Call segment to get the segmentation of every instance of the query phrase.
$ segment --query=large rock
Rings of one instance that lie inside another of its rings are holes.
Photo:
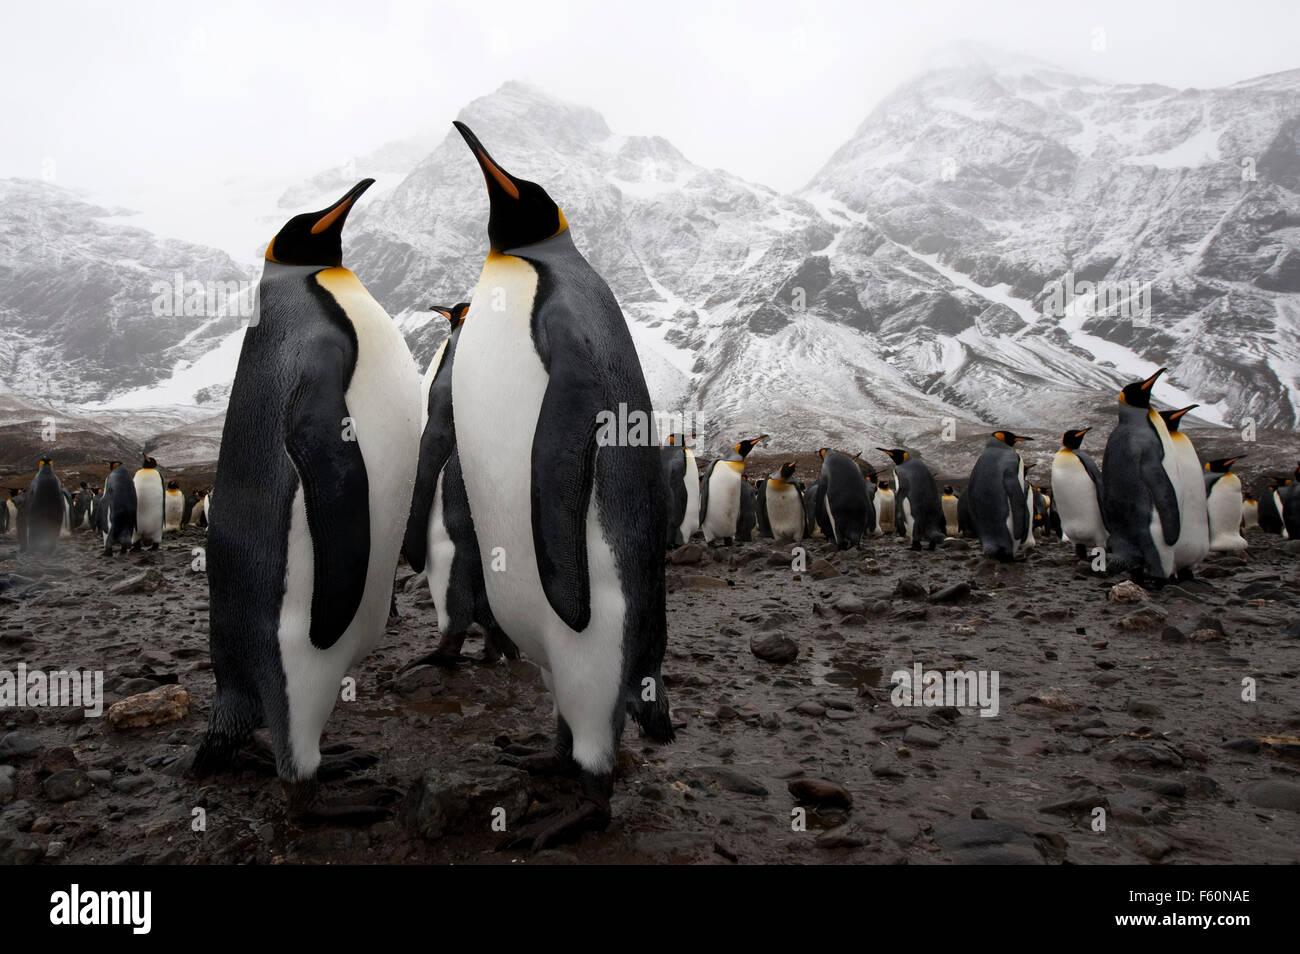
[[[759,636],[751,637],[750,648],[752,653],[758,658],[772,663],[783,664],[792,662],[797,658],[799,650],[797,644],[791,639],[778,633],[770,633]]]
[[[1245,790],[1246,800],[1259,808],[1278,809],[1296,812],[1300,812],[1300,785],[1280,779],[1269,779],[1249,785]]]
[[[143,572],[112,585],[108,591],[114,595],[141,594],[152,594],[168,585],[166,576],[159,570],[155,568],[151,568]]]
[[[507,766],[490,766],[460,769],[430,766],[413,786],[409,796],[404,821],[409,831],[429,839],[436,839],[459,829],[473,829],[480,832],[490,832],[498,808],[504,809],[507,826],[518,820],[529,806],[529,776],[525,771]]]
[[[788,783],[788,790],[798,803],[837,808],[850,809],[853,804],[852,795],[843,786],[825,779],[802,778],[793,780]]]
[[[93,784],[85,772],[74,768],[68,768],[50,775],[43,783],[42,787],[45,795],[50,801],[59,802],[65,802],[78,799],[89,793],[94,788]]]
[[[116,729],[141,728],[176,721],[185,717],[189,713],[190,699],[188,692],[179,684],[167,684],[150,691],[131,696],[112,705],[108,712],[109,723]]]

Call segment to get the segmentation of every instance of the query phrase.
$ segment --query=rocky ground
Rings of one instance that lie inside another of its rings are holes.
[[[203,532],[171,534],[160,551],[104,560],[90,535],[78,533],[45,566],[16,556],[12,536],[0,537],[0,669],[103,669],[108,704],[151,690],[143,708],[168,722],[131,728],[68,709],[0,709],[0,861],[46,863],[419,862],[968,863],[1281,863],[1300,862],[1300,544],[1252,532],[1250,558],[1212,557],[1195,583],[1111,599],[1116,580],[1090,575],[1065,544],[1044,543],[1019,566],[987,565],[968,541],[952,540],[935,552],[913,553],[893,538],[872,538],[861,551],[836,554],[821,540],[808,542],[807,570],[794,572],[790,547],[757,542],[709,551],[693,544],[670,555],[668,683],[679,740],[669,747],[650,744],[628,728],[609,830],[548,852],[498,851],[493,808],[504,808],[507,828],[562,789],[496,764],[504,746],[545,744],[552,708],[535,667],[527,662],[394,673],[402,663],[432,648],[435,616],[421,579],[399,568],[399,611],[376,651],[355,669],[356,699],[338,703],[323,742],[370,752],[375,763],[326,791],[379,783],[398,792],[390,819],[364,825],[301,825],[287,818],[279,784],[254,766],[198,783],[171,773],[201,737],[214,690],[207,646],[206,578],[190,566]],[[981,718],[976,708],[895,708],[889,674],[915,662],[929,669],[997,670],[1001,682],[999,715]],[[1256,680],[1256,702],[1242,701],[1245,678]],[[1093,830],[1097,808],[1105,810],[1106,831]]]

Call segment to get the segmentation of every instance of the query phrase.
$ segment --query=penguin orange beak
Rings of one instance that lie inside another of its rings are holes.
[[[316,235],[333,228],[341,229],[351,208],[355,202],[374,182],[373,177],[362,180],[350,190],[332,206],[324,212],[318,220],[311,226],[311,234]]]
[[[495,162],[473,132],[462,122],[454,120],[453,124],[469,146],[484,173],[489,190],[492,191],[494,185],[513,199],[519,199],[519,190],[512,177]]]
[[[1189,406],[1170,413],[1170,418],[1177,420],[1195,408],[1199,407],[1198,403],[1193,405]]]
[[[1014,443],[1018,443],[1024,441],[1031,441],[1034,439],[1030,437],[1020,436],[1016,435],[1014,438]]]
[[[1165,368],[1161,368],[1140,385],[1142,390],[1150,390],[1156,381],[1167,369]]]

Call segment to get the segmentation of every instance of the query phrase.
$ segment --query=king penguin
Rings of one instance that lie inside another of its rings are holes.
[[[897,533],[905,538],[911,538],[910,548],[919,551],[924,543],[931,551],[946,537],[946,522],[942,508],[938,486],[928,467],[911,451],[901,448],[886,449],[877,447],[895,463],[894,480],[896,487],[894,495],[894,525]]]
[[[1054,456],[1051,471],[1051,486],[1053,503],[1059,515],[1062,534],[1075,545],[1076,558],[1086,559],[1092,549],[1106,547],[1108,536],[1101,512],[1102,476],[1093,459],[1080,449],[1084,437],[1091,427],[1065,431],[1061,437],[1062,447]]]
[[[436,611],[440,640],[432,653],[404,665],[401,670],[428,663],[448,665],[461,658],[461,649],[472,625],[478,623],[484,631],[484,652],[480,661],[493,664],[503,657],[518,658],[518,650],[496,623],[488,603],[479,548],[455,442],[452,396],[452,371],[458,339],[470,304],[464,302],[448,307],[432,306],[450,322],[450,334],[440,345],[424,375],[420,451],[411,508],[404,537],[403,552],[414,571],[424,573]]]
[[[970,501],[969,512],[974,531],[980,542],[985,557],[1007,562],[1020,558],[1032,539],[1033,529],[1033,488],[1026,482],[1024,460],[1014,448],[1017,443],[1031,439],[1003,429],[991,434],[971,473],[966,493]]]
[[[184,495],[180,489],[178,480],[170,480],[167,485],[164,503],[164,531],[178,532],[181,527],[185,504]]]
[[[1244,551],[1248,545],[1241,533],[1243,498],[1240,479],[1231,472],[1231,466],[1245,455],[1208,461],[1204,465],[1204,483],[1208,517],[1209,549],[1213,551]]]
[[[1259,502],[1254,496],[1248,493],[1243,493],[1241,520],[1241,530],[1244,536],[1244,531],[1260,527],[1259,516]]]
[[[1159,586],[1174,573],[1174,545],[1180,536],[1181,522],[1178,500],[1166,461],[1169,436],[1163,419],[1150,407],[1151,389],[1164,371],[1163,367],[1145,381],[1130,383],[1119,393],[1119,423],[1109,436],[1103,458],[1102,513],[1109,535],[1108,541],[1112,569],[1130,572],[1139,582],[1148,577]]]
[[[947,537],[956,537],[959,533],[959,497],[955,494],[953,486],[949,485],[943,488],[941,499],[941,503],[945,519]]]
[[[136,490],[131,476],[119,461],[109,461],[110,470],[105,482],[100,528],[104,539],[103,556],[111,556],[114,546],[120,547],[120,552],[125,554],[131,546],[136,532],[137,510]]]
[[[1290,477],[1286,477],[1276,492],[1277,504],[1282,520],[1284,538],[1300,539],[1300,463]]]
[[[68,507],[61,483],[53,470],[53,461],[49,458],[41,458],[37,472],[30,483],[26,493],[26,526],[28,550],[39,555],[47,555],[54,552],[63,529]]]
[[[685,433],[677,435],[668,435],[667,445],[661,448],[661,461],[666,487],[666,498],[668,510],[667,545],[672,548],[687,543],[700,525],[700,486],[699,471],[694,454],[687,442]]]
[[[136,533],[132,549],[139,550],[147,543],[151,550],[157,550],[162,540],[165,518],[165,492],[163,479],[157,468],[157,461],[152,457],[145,456],[133,479],[136,493],[137,507]]]
[[[1180,520],[1180,533],[1174,545],[1174,572],[1181,579],[1191,578],[1196,565],[1204,558],[1209,549],[1209,529],[1203,467],[1190,439],[1180,431],[1180,424],[1184,415],[1199,405],[1192,405],[1181,409],[1158,412],[1164,421],[1169,438],[1166,468],[1172,463],[1171,477],[1179,504]]]
[[[1269,477],[1267,485],[1263,489],[1258,499],[1258,520],[1260,529],[1266,533],[1281,534],[1285,539],[1288,535],[1283,521],[1282,506],[1278,492],[1278,488],[1281,482],[1279,478]]]
[[[788,461],[762,481],[758,489],[758,506],[761,526],[766,528],[765,536],[769,536],[778,541],[800,541],[804,535],[805,514],[803,495],[792,479],[797,466],[796,461]]]
[[[484,175],[490,203],[488,253],[457,348],[452,377],[456,441],[484,565],[503,559],[502,569],[485,572],[488,597],[500,626],[540,668],[557,710],[555,753],[521,761],[531,772],[578,772],[582,794],[573,806],[518,830],[509,840],[535,849],[608,824],[618,748],[627,712],[656,743],[675,738],[661,672],[667,634],[663,548],[667,529],[658,441],[597,442],[598,418],[625,409],[653,421],[653,408],[628,325],[609,287],[577,249],[563,212],[540,185],[507,174],[464,123],[455,123]]]
[[[893,534],[895,530],[895,494],[888,479],[879,478],[877,482],[877,492],[873,501],[876,514],[877,533]]]
[[[820,506],[825,513],[831,530],[831,537],[840,551],[860,546],[862,537],[872,529],[875,516],[867,489],[867,482],[859,465],[852,457],[829,448],[821,448],[818,453],[822,460],[821,481],[822,489]]]
[[[276,766],[293,812],[309,815],[351,814],[347,806],[318,804],[321,733],[336,701],[343,676],[373,645],[386,626],[396,564],[411,501],[419,448],[419,374],[399,329],[351,271],[342,267],[341,232],[350,209],[374,180],[364,179],[325,210],[293,217],[268,244],[260,287],[258,320],[246,330],[228,405],[214,483],[223,496],[222,520],[210,522],[206,551],[210,598],[210,644],[216,689],[206,733],[192,766],[198,776],[226,767],[254,730],[266,724],[274,746]]]
[[[741,515],[743,476],[746,457],[760,441],[766,439],[766,434],[756,438],[743,440],[732,446],[726,455],[711,462],[702,479],[700,490],[700,521],[706,545],[717,539],[729,545],[736,535]]]

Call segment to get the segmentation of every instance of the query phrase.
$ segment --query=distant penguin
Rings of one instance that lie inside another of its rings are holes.
[[[989,436],[984,449],[971,472],[966,494],[970,501],[970,518],[985,557],[1005,562],[1019,558],[1031,543],[1033,527],[1033,489],[1024,478],[1024,460],[1014,448],[1017,443],[1033,439],[999,429]]]
[[[203,509],[203,526],[210,528],[213,520],[215,488],[209,488],[204,498]]]
[[[668,510],[667,533],[667,546],[674,547],[687,543],[700,525],[700,476],[694,453],[687,443],[687,435],[668,435],[667,445],[660,449]]]
[[[1239,530],[1242,520],[1243,497],[1240,479],[1231,472],[1231,466],[1245,455],[1208,461],[1204,465],[1204,484],[1207,506],[1209,533],[1209,549],[1213,551],[1243,551],[1249,546]]]
[[[5,499],[0,505],[0,535],[6,535],[14,530],[14,519],[16,512],[16,508],[11,508],[11,503],[9,499]]]
[[[799,541],[804,537],[805,513],[803,495],[792,479],[797,466],[796,461],[788,461],[762,481],[758,492],[759,508],[762,518],[760,522],[768,528],[768,534],[777,541]]]
[[[1282,508],[1277,489],[1280,482],[1278,478],[1269,477],[1267,485],[1263,489],[1258,498],[1258,516],[1259,526],[1262,531],[1273,534],[1286,535],[1282,514]]]
[[[752,541],[757,528],[758,520],[757,492],[754,485],[749,478],[742,476],[742,483],[740,489],[740,507],[735,536],[737,542],[747,543]]]
[[[175,532],[180,530],[185,508],[185,502],[184,495],[180,489],[178,480],[168,481],[164,503],[164,531]]]
[[[79,529],[87,525],[88,518],[92,505],[94,497],[86,481],[81,481],[79,487],[73,496],[70,526],[74,529]]]
[[[11,488],[9,504],[13,509],[13,523],[20,553],[27,549],[26,511],[27,496],[22,488]]]
[[[210,514],[206,550],[212,661],[216,684],[206,734],[191,767],[198,776],[224,768],[257,727],[267,725],[292,813],[312,816],[381,811],[379,804],[348,807],[318,803],[321,732],[337,700],[342,677],[373,647],[387,624],[399,548],[409,512],[419,447],[419,374],[400,330],[352,272],[342,266],[341,234],[348,212],[374,180],[364,179],[327,209],[293,217],[268,244],[258,295],[259,316],[246,330],[228,404],[214,486],[223,492],[219,519]]]
[[[859,547],[863,536],[869,532],[874,521],[874,513],[866,486],[867,482],[857,462],[850,456],[828,448],[820,448],[819,453],[822,460],[821,481],[822,487],[821,506],[827,517],[835,544],[841,550]]]
[[[137,502],[135,485],[130,474],[119,461],[110,461],[110,471],[105,482],[100,529],[104,540],[103,556],[111,556],[114,547],[120,547],[123,555],[130,549],[135,535],[137,518]]]
[[[1166,424],[1172,454],[1166,457],[1167,470],[1172,456],[1172,469],[1171,474],[1180,511],[1180,533],[1174,545],[1174,572],[1180,578],[1190,578],[1196,565],[1204,558],[1209,549],[1209,531],[1203,467],[1191,441],[1179,428],[1182,417],[1199,405],[1193,405],[1181,409],[1158,412]]]
[[[498,550],[509,560],[508,572],[485,572],[491,608],[505,631],[542,670],[557,710],[555,755],[524,764],[536,771],[578,771],[581,797],[548,817],[515,829],[511,839],[537,850],[588,829],[608,826],[618,749],[627,712],[654,741],[665,743],[675,738],[661,668],[667,639],[663,547],[666,536],[665,491],[656,441],[598,441],[598,419],[624,410],[654,421],[651,401],[628,324],[608,286],[577,249],[564,215],[540,185],[511,176],[496,163],[466,125],[456,123],[484,175],[490,203],[489,251],[458,346],[453,378],[456,440],[484,563]]]
[[[165,516],[165,491],[163,479],[157,468],[157,461],[152,457],[146,456],[133,478],[137,501],[136,532],[133,549],[138,551],[147,544],[151,550],[157,550],[162,541]]]
[[[880,478],[877,483],[877,491],[873,502],[876,515],[877,533],[890,534],[895,533],[896,507],[896,498],[891,483],[888,479]]]
[[[1131,572],[1139,581],[1148,578],[1159,583],[1174,575],[1174,546],[1182,530],[1179,503],[1166,461],[1166,448],[1172,446],[1163,418],[1150,408],[1151,391],[1163,368],[1144,381],[1131,383],[1119,393],[1119,423],[1109,436],[1103,458],[1102,515],[1109,534],[1108,544],[1112,569]]]
[[[70,537],[72,528],[71,517],[72,503],[73,505],[72,495],[67,489],[61,489],[61,493],[64,499],[63,514],[59,536],[62,538]]]
[[[805,520],[805,536],[811,538],[815,536],[821,536],[826,539],[831,539],[833,535],[829,525],[829,521],[822,506],[823,483],[820,477],[815,481],[811,483],[804,494]]]
[[[741,441],[733,446],[726,456],[713,461],[705,471],[701,484],[700,517],[705,543],[709,544],[716,540],[729,544],[735,536],[740,517],[742,476],[745,468],[745,458],[766,435]]]
[[[188,520],[186,525],[198,528],[205,528],[207,524],[204,514],[205,503],[207,492],[205,489],[197,489],[194,493],[194,497]]]
[[[37,472],[30,483],[26,493],[26,530],[28,551],[43,555],[54,553],[67,519],[68,505],[61,483],[54,472],[52,458],[42,458]]]
[[[1075,545],[1076,558],[1088,559],[1091,550],[1098,548],[1105,549],[1108,537],[1101,510],[1102,478],[1100,471],[1092,458],[1080,449],[1083,438],[1091,428],[1082,428],[1064,432],[1061,439],[1062,448],[1054,455],[1051,472],[1051,485],[1053,504],[1059,516],[1061,533]]]
[[[1243,493],[1241,520],[1241,531],[1259,527],[1259,502],[1253,495]]]
[[[448,307],[432,306],[450,322],[450,332],[433,357],[422,381],[421,440],[412,500],[402,550],[414,571],[424,574],[436,612],[439,641],[433,652],[403,665],[403,671],[424,663],[448,664],[458,660],[472,624],[478,623],[484,630],[483,662],[496,662],[504,656],[518,659],[519,651],[498,626],[488,604],[479,547],[456,447],[452,401],[452,371],[458,339],[470,304],[463,302]]]
[[[887,449],[877,447],[895,463],[894,525],[898,534],[911,540],[911,548],[918,551],[924,544],[932,551],[946,537],[946,524],[938,487],[933,475],[915,453],[901,448]]]
[[[1283,536],[1292,539],[1300,539],[1300,465],[1297,465],[1295,472],[1277,490],[1277,499],[1281,513],[1283,525]]]
[[[941,503],[945,519],[947,536],[954,537],[958,536],[960,531],[958,514],[959,508],[959,500],[952,486],[944,486],[941,498]]]

